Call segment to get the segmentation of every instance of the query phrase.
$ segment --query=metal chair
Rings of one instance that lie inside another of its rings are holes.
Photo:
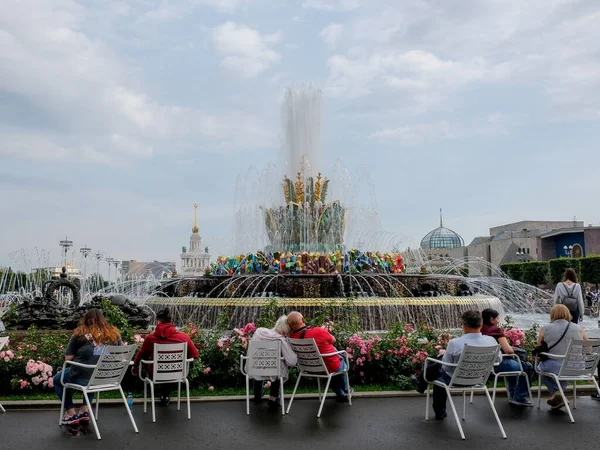
[[[64,412],[64,402],[67,389],[74,389],[82,392],[84,400],[88,407],[91,420],[98,440],[102,439],[97,426],[97,421],[99,402],[98,395],[96,399],[96,413],[94,414],[93,409],[87,394],[118,390],[121,395],[127,412],[135,432],[139,433],[130,409],[127,403],[127,399],[120,384],[128,369],[137,347],[136,345],[119,346],[105,345],[103,350],[96,365],[84,364],[72,361],[64,361],[61,377],[61,383],[64,387],[59,420],[59,426],[62,425],[62,421]],[[64,383],[64,377],[65,369],[69,366],[75,366],[88,369],[94,369],[88,384],[86,386],[70,383]]]
[[[305,339],[294,339],[290,338],[289,340],[292,347],[298,358],[297,364],[299,372],[298,378],[286,412],[289,413],[298,386],[302,377],[312,377],[317,378],[320,404],[317,417],[320,417],[324,404],[331,380],[335,376],[345,376],[348,388],[348,395],[349,405],[352,405],[351,398],[351,391],[349,383],[348,369],[333,373],[329,373],[322,357],[338,355],[343,355],[346,361],[346,368],[350,367],[346,351],[342,350],[326,354],[321,354],[313,338]],[[321,397],[321,390],[320,379],[327,378],[324,394]]]
[[[193,358],[187,358],[187,342],[173,344],[154,344],[154,351],[153,360],[141,360],[138,371],[140,379],[144,382],[144,413],[147,413],[147,386],[150,385],[152,413],[152,421],[156,422],[155,411],[155,406],[154,385],[161,384],[167,384],[178,383],[178,395],[177,410],[180,410],[181,396],[181,384],[185,382],[186,388],[188,419],[191,419],[190,394],[189,383],[187,376],[189,372],[189,363],[193,361]],[[152,365],[152,377],[143,376],[143,372],[143,364]]]
[[[572,423],[575,423],[567,398],[559,381],[573,381],[573,408],[576,409],[576,393],[577,381],[592,381],[599,395],[600,393],[600,388],[593,374],[597,366],[600,359],[600,339],[592,339],[588,340],[578,339],[571,339],[565,355],[559,355],[547,353],[540,353],[547,356],[551,359],[561,359],[562,363],[558,374],[540,371],[538,367],[539,362],[537,356],[535,360],[535,370],[538,374],[538,408],[540,408],[541,394],[541,377],[546,376],[554,379],[565,402],[565,406]]]
[[[250,414],[250,379],[269,377],[275,377],[279,378],[280,384],[280,392],[282,415],[285,415],[284,396],[284,381],[281,372],[282,366],[284,359],[281,353],[281,343],[279,340],[273,341],[264,341],[252,339],[249,344],[248,351],[246,356],[240,355],[240,370],[246,379],[246,404],[247,414]]]
[[[519,364],[520,371],[495,372],[493,369],[491,373],[494,377],[494,382],[492,396],[492,400],[495,404],[495,399],[497,387],[498,377],[504,377],[505,385],[507,388],[507,396],[510,400],[510,395],[506,378],[511,377],[515,377],[524,376],[526,381],[529,395],[529,398],[532,399],[531,388],[528,375],[524,370],[520,358],[515,354],[501,354],[502,359],[512,359],[516,360]],[[473,392],[471,392],[470,403],[473,403]],[[494,366],[495,367],[499,365],[499,363],[495,363]]]
[[[424,373],[426,378],[427,368],[430,363],[440,364],[443,366],[454,367],[454,371],[449,384],[436,380],[424,380],[429,383],[427,391],[425,419],[428,420],[429,416],[429,409],[431,385],[435,385],[445,389],[454,417],[462,439],[464,440],[465,436],[453,401],[451,395],[454,392],[463,392],[463,421],[466,417],[466,395],[468,391],[483,391],[486,395],[495,418],[501,432],[503,439],[507,437],[493,403],[486,385],[489,375],[492,370],[497,358],[499,349],[499,345],[484,347],[465,345],[457,364],[443,362],[439,360],[428,357],[425,362]]]
[[[0,337],[0,351],[6,345],[9,340],[9,337],[5,336],[7,337]],[[2,411],[2,413],[5,413],[6,411],[2,405],[0,403],[0,411]]]

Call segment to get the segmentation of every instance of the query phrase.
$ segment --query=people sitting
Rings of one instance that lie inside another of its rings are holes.
[[[482,335],[493,337],[500,346],[502,354],[515,354],[514,349],[508,342],[503,329],[498,326],[500,318],[499,313],[491,308],[487,308],[482,311],[482,318],[483,324],[481,330]],[[534,405],[528,397],[528,386],[524,375],[517,377],[507,377],[508,385],[509,402],[516,405],[532,407]],[[499,365],[494,367],[495,373],[506,372],[518,372],[522,369],[517,359],[503,358]],[[525,372],[532,369],[532,364],[523,361],[522,365]]]
[[[569,310],[565,305],[559,304],[553,306],[550,312],[550,323],[542,328],[538,337],[538,345],[545,341],[549,348],[548,353],[559,355],[565,355],[567,351],[569,344],[572,339],[583,339],[588,340],[588,336],[580,326],[572,322],[573,318]],[[565,404],[565,400],[562,396],[558,386],[553,378],[542,375],[541,379],[543,383],[548,389],[550,397],[546,402],[554,409],[562,408]],[[538,371],[558,374],[562,364],[562,359],[558,359],[548,358],[547,360],[538,362]],[[561,381],[561,385],[563,392],[567,385],[567,381]]]
[[[264,341],[275,341],[279,340],[281,343],[281,350],[284,360],[280,367],[280,373],[284,383],[288,378],[289,366],[295,366],[297,362],[297,357],[292,348],[287,338],[291,330],[287,322],[287,315],[281,315],[272,329],[266,328],[257,328],[254,333],[252,339]],[[268,402],[269,409],[275,409],[279,406],[280,380],[278,377],[272,376],[270,377],[256,377],[254,380],[254,402],[259,403],[263,394],[263,384],[265,380],[271,381],[270,392],[270,396]]]
[[[69,341],[65,354],[65,360],[88,365],[96,365],[105,345],[122,345],[120,333],[117,328],[109,324],[99,309],[90,309],[84,316]],[[83,386],[87,385],[93,373],[93,369],[83,368],[73,365],[67,365],[63,372],[58,372],[54,378],[54,390],[62,401],[64,389],[61,379],[65,383],[77,384]],[[85,403],[76,411],[73,401],[73,390],[68,388],[64,394],[64,406],[66,411],[61,423],[69,425],[75,425],[81,422],[89,421],[89,409]],[[88,394],[90,405],[94,394]]]
[[[301,313],[297,311],[293,311],[288,316],[287,321],[291,329],[290,338],[301,339],[314,339],[318,349],[321,354],[333,353],[337,351],[333,344],[336,344],[336,339],[324,328],[307,326]],[[332,377],[331,386],[336,395],[337,402],[348,402],[348,390],[347,381],[345,376]],[[323,360],[329,373],[333,373],[340,372],[347,369],[345,359],[340,355],[323,356]]]
[[[139,364],[141,360],[151,360],[154,355],[154,344],[162,344],[187,343],[187,357],[197,359],[199,355],[198,351],[188,334],[178,331],[172,322],[171,314],[168,308],[164,308],[155,315],[158,323],[154,332],[146,337],[134,360],[134,364],[131,371],[134,376],[138,375]],[[170,402],[170,393],[176,386],[170,383],[160,384],[160,399],[159,404],[166,407]]]
[[[459,360],[465,345],[478,346],[485,347],[497,345],[496,340],[490,336],[486,336],[481,333],[482,321],[482,315],[477,311],[465,311],[462,315],[462,326],[464,333],[462,336],[450,340],[442,358],[442,363],[428,365],[426,374],[421,370],[421,374],[413,379],[418,392],[424,393],[428,384],[426,380],[432,381],[437,380],[446,384],[450,383],[454,371],[454,367],[445,365],[443,363],[457,364]],[[445,389],[439,386],[434,385],[433,390],[433,407],[436,420],[442,420],[447,416],[446,407],[447,398]],[[498,355],[498,362],[500,358]]]

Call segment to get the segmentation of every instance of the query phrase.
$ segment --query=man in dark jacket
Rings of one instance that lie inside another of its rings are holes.
[[[139,364],[141,360],[151,360],[154,355],[154,344],[170,344],[187,342],[187,357],[197,359],[199,354],[197,349],[188,335],[182,332],[177,331],[176,327],[173,325],[170,311],[166,308],[158,312],[156,316],[158,324],[154,332],[146,337],[140,350],[137,354],[131,371],[134,376],[138,375]],[[160,404],[164,406],[168,405],[170,401],[169,394],[174,389],[174,384],[159,384],[161,393]]]

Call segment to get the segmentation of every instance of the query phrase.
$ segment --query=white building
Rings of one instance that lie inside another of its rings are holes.
[[[203,275],[206,269],[210,264],[210,256],[207,246],[202,252],[201,243],[201,238],[199,234],[199,229],[197,225],[197,213],[198,204],[194,203],[194,224],[190,238],[189,249],[182,247],[181,260],[181,269],[183,275]]]

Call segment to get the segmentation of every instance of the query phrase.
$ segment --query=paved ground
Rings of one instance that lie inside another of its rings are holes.
[[[290,414],[285,416],[268,411],[265,405],[251,405],[251,415],[245,415],[245,403],[240,401],[192,403],[192,419],[187,421],[184,408],[178,412],[173,404],[166,408],[157,408],[157,423],[151,423],[151,414],[144,415],[141,405],[134,405],[134,413],[140,432],[137,436],[133,431],[123,407],[101,407],[99,425],[103,440],[97,441],[94,434],[78,437],[69,436],[57,426],[58,410],[40,411],[11,410],[0,416],[0,449],[111,449],[178,450],[203,448],[212,449],[286,449],[294,450],[326,448],[331,449],[465,449],[465,444],[461,439],[453,419],[449,417],[442,421],[424,421],[424,397],[406,398],[355,398],[353,406],[338,404],[333,400],[327,400],[321,419],[316,419],[317,401],[310,399],[295,401]],[[498,411],[508,436],[508,440],[503,440],[484,397],[476,396],[474,405],[470,405],[464,427],[468,446],[472,449],[538,449],[567,448],[572,450],[597,447],[599,435],[600,404],[583,395],[578,401],[578,408],[574,411],[576,423],[571,424],[565,411],[552,412],[543,401],[541,410],[534,408],[521,409],[508,404],[504,396],[496,400]]]

